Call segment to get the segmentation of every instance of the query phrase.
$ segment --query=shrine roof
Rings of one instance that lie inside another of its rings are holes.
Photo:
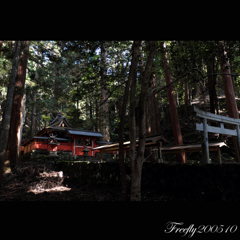
[[[60,126],[62,127],[73,128],[69,123],[66,118],[66,117],[61,116],[63,115],[58,114],[56,118],[51,122],[49,127],[60,127]]]
[[[103,135],[99,132],[90,131],[78,130],[68,130],[68,133],[74,135],[86,136],[99,137],[103,137]]]
[[[64,132],[68,134],[75,135],[83,136],[98,137],[103,137],[103,136],[100,132],[90,131],[78,129],[73,128],[68,122],[67,119],[60,114],[58,114],[56,118],[52,121],[48,127],[46,127],[39,132],[38,131],[37,136],[41,136],[47,132]]]

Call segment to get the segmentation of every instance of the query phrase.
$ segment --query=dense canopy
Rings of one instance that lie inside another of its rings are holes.
[[[176,145],[188,143],[188,139],[182,139],[181,126],[179,125],[178,114],[181,108],[186,109],[196,102],[201,103],[202,109],[220,114],[219,99],[226,96],[227,100],[223,110],[227,110],[226,114],[233,117],[238,118],[237,107],[235,99],[235,107],[227,101],[233,101],[227,96],[233,94],[238,98],[240,91],[240,42],[235,40],[219,41],[213,40],[187,41],[177,40],[165,41],[101,40],[92,41],[84,40],[70,40],[18,41],[0,40],[0,131],[3,137],[4,130],[9,131],[9,139],[13,138],[14,132],[17,137],[16,146],[22,141],[31,139],[43,128],[49,126],[59,113],[64,116],[73,127],[79,130],[100,131],[103,136],[102,141],[120,142],[120,147],[123,141],[139,138],[138,161],[142,163],[145,149],[145,142],[140,143],[147,136],[165,134]],[[15,112],[19,110],[19,122],[15,128],[4,123],[4,115],[10,103]],[[135,147],[133,144],[130,149],[130,160],[135,156]],[[13,96],[8,99],[11,84],[15,84]],[[166,125],[161,124],[167,121],[172,123],[172,128],[166,130]],[[177,160],[184,162],[185,155],[178,155]],[[19,158],[8,153],[9,158]],[[13,160],[12,168],[16,164],[17,160]],[[228,88],[229,82],[231,81],[232,89]],[[7,151],[11,152],[10,147],[6,146]],[[1,152],[6,148],[2,146]],[[168,113],[170,107],[170,117]]]

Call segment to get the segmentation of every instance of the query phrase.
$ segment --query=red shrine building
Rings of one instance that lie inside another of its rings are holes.
[[[43,129],[39,132],[32,139],[22,142],[20,148],[20,153],[23,154],[27,153],[33,150],[46,150],[46,153],[55,155],[59,151],[71,152],[73,156],[79,156],[84,155],[84,150],[89,150],[88,155],[95,157],[96,152],[100,152],[100,150],[90,150],[97,147],[99,142],[100,143],[99,139],[104,136],[99,132],[89,131],[74,129],[68,122],[66,118],[61,116],[61,114],[57,114],[59,115],[51,122],[50,126]],[[108,142],[100,142],[106,144]]]

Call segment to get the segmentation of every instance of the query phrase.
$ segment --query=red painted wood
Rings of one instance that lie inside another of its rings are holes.
[[[89,139],[90,138],[92,142],[91,145],[92,146],[87,146],[87,149],[91,151],[88,152],[88,156],[92,156],[95,157],[97,152],[101,153],[100,152],[100,150],[96,150],[92,151],[91,149],[96,147],[98,146],[95,142],[95,137],[91,137],[79,136],[71,135],[74,141],[70,143],[62,142],[60,142],[60,145],[50,145],[45,141],[37,141],[37,139],[33,139],[35,140],[31,143],[31,142],[26,146],[21,148],[24,152],[24,154],[32,150],[38,150],[57,151],[70,151],[72,152],[72,156],[74,156],[74,144],[77,138],[78,139],[84,139],[83,144],[83,146],[76,146],[75,144],[75,155],[79,156],[83,156],[85,154],[82,152],[85,148],[85,139]]]
[[[38,150],[36,149],[41,150],[47,150],[47,146],[49,145],[45,144],[47,143],[43,141],[39,142],[41,141],[36,141],[35,144],[35,150]]]
[[[58,151],[72,151],[72,143],[68,143],[60,142],[60,145],[58,145]]]

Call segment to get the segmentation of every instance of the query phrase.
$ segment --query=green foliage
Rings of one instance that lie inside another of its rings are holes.
[[[29,137],[33,109],[36,105],[37,121],[38,130],[40,129],[51,121],[51,113],[54,115],[60,112],[66,114],[71,124],[78,128],[92,130],[98,130],[101,123],[101,119],[104,114],[102,109],[101,90],[103,87],[108,90],[109,118],[109,127],[112,140],[118,141],[119,114],[130,67],[132,46],[133,41],[121,41],[113,40],[104,42],[107,53],[107,59],[106,63],[107,73],[105,82],[101,83],[101,41],[74,40],[56,41],[48,41],[31,41],[25,90],[26,98],[26,120],[24,124],[23,135]],[[214,72],[220,72],[218,57],[217,41],[209,40],[193,41],[189,41],[171,40],[173,41],[166,41],[166,46],[173,80],[179,77],[191,69],[198,68],[206,77],[207,71],[206,65],[215,58]],[[2,107],[6,97],[13,53],[13,41],[3,41],[3,50],[0,59],[0,103]],[[202,78],[198,71],[191,71],[187,76],[174,83],[174,90],[178,98],[179,105],[184,105],[185,92],[184,91],[184,81],[188,82],[193,97],[196,97],[196,86],[198,85],[201,91],[204,85],[207,85],[207,78]],[[162,41],[159,41],[157,50],[153,65],[153,72],[156,76],[157,90],[165,85],[165,80],[163,68]],[[240,74],[239,41],[225,41],[226,50],[228,54],[232,72],[236,74]],[[138,100],[141,86],[141,80],[149,51],[148,41],[142,41],[139,57],[139,63],[138,67],[136,96]],[[161,110],[161,118],[166,117],[162,109],[168,105],[167,91],[164,89],[158,93],[158,105]],[[240,92],[240,79],[238,75],[233,77],[236,97]],[[222,89],[221,76],[218,76],[216,88],[220,95]],[[127,105],[126,120],[130,113]],[[128,131],[128,121],[126,121],[125,132]],[[34,101],[34,94],[36,94],[36,101]]]

